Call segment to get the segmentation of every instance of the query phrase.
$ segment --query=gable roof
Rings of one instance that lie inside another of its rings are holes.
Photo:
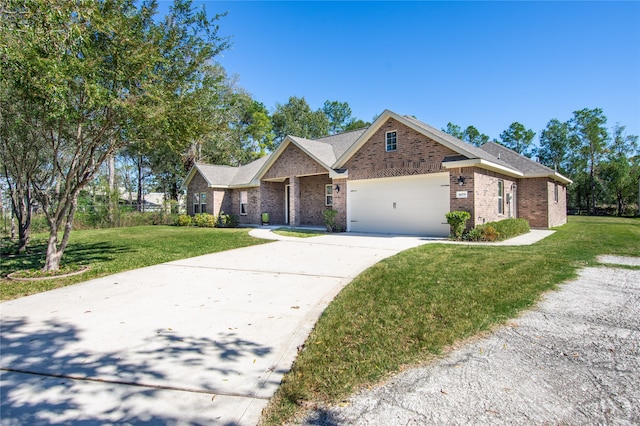
[[[500,160],[486,152],[447,133],[426,124],[412,117],[400,115],[389,110],[385,110],[363,134],[340,157],[332,167],[337,168],[342,167],[388,119],[393,119],[445,146],[463,156],[464,160],[457,158],[456,161],[449,161],[442,165],[446,168],[452,168],[474,166],[478,166],[515,176],[521,177],[522,173],[515,169],[505,162]]]
[[[247,187],[260,185],[254,181],[256,173],[269,158],[270,154],[245,165],[238,167],[197,163],[192,167],[184,181],[182,187],[185,190],[197,172],[200,174],[206,182],[208,187],[215,188]]]
[[[522,172],[525,177],[550,177],[565,184],[572,183],[570,179],[555,171],[550,168],[499,144],[494,142],[488,142],[479,147],[479,148],[496,157],[505,161]]]
[[[331,177],[343,174],[342,169],[347,162],[387,120],[393,119],[449,148],[458,154],[444,158],[443,168],[455,168],[475,166],[516,177],[549,177],[564,184],[573,182],[551,169],[496,143],[491,142],[479,147],[474,146],[410,116],[403,116],[386,109],[368,128],[328,136],[316,139],[309,139],[293,136],[287,136],[274,152],[244,166],[236,167],[201,164],[195,164],[182,185],[186,188],[196,172],[200,172],[209,187],[229,188],[238,187],[258,186],[262,177],[288,147],[292,143],[328,171]]]

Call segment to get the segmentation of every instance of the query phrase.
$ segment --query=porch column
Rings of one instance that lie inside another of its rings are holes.
[[[290,226],[295,227],[300,226],[300,220],[301,216],[300,211],[301,206],[300,193],[300,182],[298,176],[292,176],[289,178],[290,186]]]

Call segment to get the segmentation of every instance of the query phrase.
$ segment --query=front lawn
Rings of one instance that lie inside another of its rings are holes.
[[[72,232],[69,245],[62,258],[62,265],[88,265],[90,270],[78,276],[41,281],[19,282],[6,279],[7,275],[17,270],[41,268],[44,263],[47,234],[37,234],[32,237],[28,256],[8,257],[8,243],[5,239],[0,265],[0,300],[8,300],[119,272],[185,258],[268,242],[248,236],[248,229],[229,229],[195,228],[163,226],[141,226],[136,227],[89,230],[77,230]]]
[[[361,274],[340,293],[323,314],[276,395],[270,402],[263,418],[265,424],[282,424],[306,407],[319,403],[337,403],[362,387],[376,382],[405,367],[425,362],[442,353],[458,341],[473,336],[513,317],[536,302],[542,293],[575,276],[578,268],[595,264],[597,254],[640,256],[640,220],[603,217],[570,217],[568,224],[558,228],[556,233],[535,245],[522,247],[500,247],[430,244],[406,251],[383,261]]]

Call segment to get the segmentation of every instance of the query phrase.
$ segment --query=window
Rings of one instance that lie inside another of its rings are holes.
[[[247,215],[247,202],[248,196],[247,191],[241,191],[240,194],[240,215]]]
[[[193,197],[193,213],[196,214],[200,213],[200,209],[199,211],[200,205],[199,203],[200,197],[199,193],[195,193]]]
[[[204,193],[200,193],[200,213],[206,213],[206,193],[202,192]]]
[[[329,184],[325,185],[325,205],[328,206],[332,206],[333,204],[333,186],[332,184]]]
[[[395,151],[397,148],[397,133],[396,131],[392,131],[390,132],[386,132],[386,151]]]
[[[498,214],[503,214],[504,212],[504,181],[499,179],[498,184]]]
[[[558,184],[556,183],[554,183],[554,201],[557,203],[559,200],[559,191]]]

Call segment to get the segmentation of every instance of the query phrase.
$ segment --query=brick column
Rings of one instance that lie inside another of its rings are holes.
[[[291,176],[289,179],[290,185],[290,226],[295,227],[300,226],[300,222],[301,214],[300,210],[301,206],[300,191],[300,185],[299,178],[295,176]]]
[[[347,205],[347,179],[334,179],[333,182],[334,189],[333,194],[333,204],[332,208],[338,212],[336,216],[336,224],[340,226],[342,229],[346,230],[347,224],[347,217],[346,213]],[[337,184],[340,188],[339,193],[336,188]]]

